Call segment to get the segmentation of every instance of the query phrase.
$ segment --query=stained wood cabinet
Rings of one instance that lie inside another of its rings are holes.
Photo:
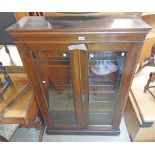
[[[120,17],[94,18],[73,17],[68,19],[61,17],[24,17],[7,29],[13,37],[19,51],[28,75],[32,83],[36,98],[43,116],[46,123],[48,134],[120,134],[119,126],[131,83],[136,65],[144,39],[151,27],[138,18],[124,18]]]

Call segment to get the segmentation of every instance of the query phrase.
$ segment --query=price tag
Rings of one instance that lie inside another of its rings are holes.
[[[84,36],[80,36],[79,35],[78,40],[85,40],[85,37]]]

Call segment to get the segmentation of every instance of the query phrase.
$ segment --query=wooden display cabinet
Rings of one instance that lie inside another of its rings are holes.
[[[47,134],[105,134],[116,135],[120,133],[119,126],[133,76],[134,71],[138,60],[145,36],[151,28],[140,19],[139,18],[107,17],[80,17],[72,17],[68,18],[60,17],[24,17],[9,28],[7,30],[13,37],[21,56],[22,60],[27,72],[28,76],[32,83],[36,98],[45,121],[47,128]]]

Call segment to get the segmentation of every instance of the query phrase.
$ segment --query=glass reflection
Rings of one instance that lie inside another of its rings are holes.
[[[89,125],[112,125],[112,121],[113,119],[115,106],[117,102],[118,93],[122,74],[124,67],[125,63],[126,51],[105,51],[101,52],[91,52],[89,55]]]
[[[49,75],[49,107],[52,117],[54,125],[54,126],[59,125],[76,125],[75,109],[74,102],[74,97],[73,92],[71,75],[70,70],[70,64],[69,53],[67,52],[65,52],[61,54],[62,55],[56,53],[52,59],[50,59],[50,66],[47,68],[46,68],[49,72],[48,77]]]

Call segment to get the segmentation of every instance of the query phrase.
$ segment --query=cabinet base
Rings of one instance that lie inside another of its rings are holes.
[[[102,130],[58,130],[47,128],[46,129],[46,134],[49,135],[103,135],[112,136],[116,136],[120,134],[120,130],[119,129],[117,130],[108,130],[110,131]]]

